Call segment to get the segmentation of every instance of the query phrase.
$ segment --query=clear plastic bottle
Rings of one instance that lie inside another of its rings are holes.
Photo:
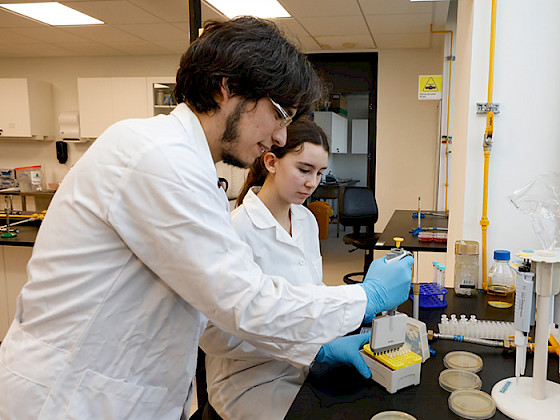
[[[509,265],[510,256],[510,252],[506,250],[494,250],[494,258],[495,262],[490,270],[488,278],[488,285],[487,292],[489,305],[498,308],[509,308],[513,306],[515,295],[515,283],[516,275],[515,270]]]
[[[479,257],[478,250],[479,244],[475,241],[460,240],[455,242],[455,261],[454,284],[454,290],[456,295],[469,297],[476,296],[478,292],[479,272]]]

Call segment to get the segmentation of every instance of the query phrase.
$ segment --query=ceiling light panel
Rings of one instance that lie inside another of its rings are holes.
[[[76,25],[82,25],[103,24],[104,22],[70,8],[57,2],[45,2],[41,3],[24,3],[0,4],[0,7],[29,18],[55,26]]]
[[[245,15],[249,15],[262,18],[290,17],[290,14],[275,0],[206,0],[206,2],[229,18]]]

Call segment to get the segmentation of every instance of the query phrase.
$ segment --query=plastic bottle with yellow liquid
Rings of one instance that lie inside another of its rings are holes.
[[[510,257],[510,252],[506,250],[494,250],[494,258],[495,262],[490,270],[488,278],[487,296],[489,305],[498,308],[509,308],[513,306],[515,295],[515,287],[516,271],[509,265]]]

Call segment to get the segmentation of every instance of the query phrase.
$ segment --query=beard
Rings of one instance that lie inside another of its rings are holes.
[[[226,126],[219,142],[223,145],[222,156],[222,161],[227,164],[240,168],[247,168],[251,166],[253,162],[244,162],[239,156],[238,146],[239,138],[239,122],[246,107],[247,101],[242,99],[237,105],[233,112],[229,115],[226,121]]]

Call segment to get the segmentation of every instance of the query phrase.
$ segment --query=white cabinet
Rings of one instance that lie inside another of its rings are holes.
[[[97,138],[109,126],[118,121],[129,118],[142,118],[150,116],[148,105],[148,99],[146,77],[118,77],[116,78],[78,78],[79,113],[80,121],[80,136],[84,138]]]
[[[162,114],[169,114],[177,105],[173,96],[173,92],[176,85],[174,77],[148,77],[147,79],[148,107],[148,111],[151,116]]]
[[[340,153],[347,153],[347,134],[348,122],[346,118],[336,113],[327,111],[314,112],[314,120],[325,132],[330,142],[330,151],[335,154]]]
[[[52,92],[52,85],[46,82],[36,81],[24,78],[1,78],[0,83],[0,136],[14,138],[31,138],[37,140],[54,139],[55,132],[53,111]]]
[[[351,154],[367,154],[368,150],[368,119],[353,119],[351,125]]]
[[[27,280],[27,274],[26,267],[32,253],[33,247],[15,246],[0,246],[0,341],[3,339],[15,315],[17,298],[20,292]]]

